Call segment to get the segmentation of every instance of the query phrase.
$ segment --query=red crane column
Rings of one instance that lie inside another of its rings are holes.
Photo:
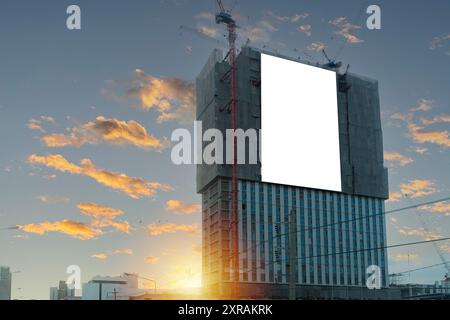
[[[237,138],[234,134],[233,143],[233,153],[232,176],[232,215],[231,219],[232,223],[232,229],[233,261],[233,293],[236,298],[239,296],[239,289],[238,285],[239,279],[239,254],[238,221],[238,188],[237,165]],[[229,40],[229,61],[231,70],[230,74],[231,78],[230,80],[231,100],[231,126],[235,133],[236,132],[237,126],[237,76],[236,53],[235,40],[236,42],[236,24],[233,22],[228,24]]]

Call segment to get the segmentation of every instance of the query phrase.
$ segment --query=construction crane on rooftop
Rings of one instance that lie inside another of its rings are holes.
[[[231,14],[231,11],[226,11],[221,0],[216,0],[220,11],[215,16],[215,20],[217,24],[224,24],[228,30],[228,36],[229,50],[227,55],[230,67],[229,77],[230,81],[230,98],[231,128],[235,132],[237,128],[237,77],[236,54],[236,41],[237,37],[236,30],[236,23]],[[238,207],[237,203],[238,193],[237,168],[237,138],[235,134],[233,144],[232,184],[231,219],[231,231],[233,263],[232,271],[233,287],[233,296],[238,298],[239,294],[238,282],[239,280],[239,257],[238,234]]]

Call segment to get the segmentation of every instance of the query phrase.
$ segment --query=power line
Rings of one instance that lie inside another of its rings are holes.
[[[297,233],[304,231],[313,230],[322,227],[328,228],[326,227],[330,226],[345,223],[368,218],[372,216],[378,216],[395,213],[427,205],[433,204],[450,200],[450,197],[440,199],[426,202],[405,207],[383,212],[377,214],[371,215],[364,217],[352,219],[346,221],[342,221],[337,223],[319,226],[313,227],[303,228],[297,231]],[[288,235],[288,233],[277,235],[269,239],[263,241],[259,241],[257,244],[238,253],[238,256],[245,254],[251,251],[258,249],[260,246],[273,240]],[[381,248],[359,249],[360,251],[356,250],[356,252],[365,251],[377,251],[385,248],[383,247]],[[330,255],[337,255],[354,253],[355,252],[337,253],[333,253]],[[380,238],[381,242],[385,240],[385,236]],[[231,254],[227,259],[229,262],[232,258]],[[396,247],[386,246],[386,249]],[[275,263],[282,262],[279,260],[271,263]],[[427,242],[418,242],[415,244],[425,243]],[[315,258],[314,256],[307,258]]]
[[[356,221],[384,215],[391,214],[411,209],[428,205],[446,201],[450,200],[450,197],[446,197],[441,199],[422,203],[402,208],[392,210],[370,215],[355,218],[351,219],[323,225],[308,227],[300,228],[300,230],[297,230],[297,233],[310,231],[322,228],[328,228],[332,226]],[[259,247],[263,244],[273,240],[279,237],[282,237],[288,235],[288,233],[282,233],[275,236],[271,239],[264,240],[259,242],[258,244],[239,253],[240,254],[246,253]],[[292,206],[286,206],[292,209],[298,207]],[[274,225],[279,224],[285,224],[282,222],[277,223],[273,223]]]
[[[382,250],[410,246],[429,243],[432,243],[450,240],[450,236],[445,238],[433,239],[407,243],[385,246],[374,248],[366,248],[341,252],[334,253],[322,254],[306,257],[300,257],[296,260],[304,260],[324,257],[336,255],[342,255],[355,253],[369,251]],[[262,269],[269,265],[281,262],[286,260],[272,261],[263,265],[263,266],[251,269],[246,271],[247,273],[261,269]]]
[[[436,267],[445,265],[447,263],[438,263],[440,264],[436,264],[423,267],[414,269],[406,270],[402,272],[397,272],[390,275],[392,276],[400,275],[404,274],[408,274],[414,272],[419,271]]]

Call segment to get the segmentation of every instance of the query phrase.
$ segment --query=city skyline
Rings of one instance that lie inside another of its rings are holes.
[[[83,17],[81,31],[68,31],[65,25],[67,3],[52,1],[37,4],[20,1],[3,3],[0,13],[0,34],[5,48],[0,57],[0,97],[1,133],[0,176],[3,191],[0,197],[0,264],[20,272],[13,275],[12,297],[47,299],[49,287],[66,277],[67,265],[80,265],[83,283],[97,275],[119,275],[125,272],[137,272],[143,276],[155,278],[162,288],[200,286],[201,266],[201,231],[200,198],[195,191],[195,166],[175,166],[170,159],[170,135],[175,128],[194,129],[194,81],[214,47],[226,48],[225,30],[213,22],[213,15],[217,10],[214,1],[180,1],[87,2],[78,1]],[[450,30],[445,23],[445,4],[436,1],[428,3],[413,1],[393,3],[377,1],[382,10],[382,30],[368,30],[364,24],[367,17],[362,1],[331,5],[325,1],[289,3],[285,1],[275,4],[268,1],[240,1],[234,9],[239,25],[239,45],[249,40],[252,46],[296,58],[325,62],[320,49],[351,65],[351,72],[379,80],[386,165],[389,169],[390,200],[385,209],[390,210],[450,196],[448,164],[450,99],[448,90],[450,51]],[[387,245],[449,236],[450,202],[442,203],[387,216]],[[389,273],[441,263],[432,244],[413,247],[389,250]],[[411,275],[410,281],[432,283],[443,278],[446,269],[439,267]],[[447,258],[450,251],[449,242],[439,244]]]

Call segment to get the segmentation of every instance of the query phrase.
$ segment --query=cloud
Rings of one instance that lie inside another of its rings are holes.
[[[427,112],[431,110],[433,105],[434,101],[426,99],[421,99],[417,102],[417,106],[414,108],[410,110],[414,112],[417,111]]]
[[[91,255],[91,257],[100,260],[105,260],[114,255],[133,255],[133,250],[131,249],[117,249],[111,252],[101,253],[95,253]]]
[[[409,122],[408,127],[409,133],[415,142],[422,144],[425,143],[430,143],[438,145],[445,148],[450,148],[450,139],[449,132],[445,130],[446,131],[426,131],[424,127]]]
[[[123,211],[121,210],[108,207],[93,203],[82,203],[78,205],[78,208],[82,214],[84,214],[96,220],[101,220],[106,219],[111,220],[123,214]]]
[[[176,214],[181,215],[188,215],[192,214],[199,213],[201,209],[201,205],[197,203],[186,203],[182,201],[178,200],[168,200],[166,203],[166,208],[165,206],[166,211]]]
[[[74,238],[82,240],[86,240],[91,239],[102,234],[102,232],[100,229],[94,228],[84,223],[65,219],[65,220],[53,222],[46,221],[41,223],[35,224],[19,225],[18,228],[24,232],[33,233],[41,235],[51,232],[57,232],[68,235]]]
[[[115,221],[114,219],[118,216],[122,215],[124,211],[108,207],[93,203],[82,203],[78,205],[78,207],[81,213],[91,217],[92,220],[91,225],[99,228],[112,227],[119,231],[125,233],[129,233],[131,228],[130,224],[126,221]]]
[[[440,250],[444,251],[442,252],[450,253],[450,244],[446,243],[441,244],[439,246]]]
[[[309,24],[304,24],[306,25],[302,25],[296,29],[298,30],[298,31],[303,33],[307,35],[308,37],[311,36],[312,32],[311,34],[311,25]]]
[[[219,35],[219,31],[217,28],[213,27],[212,27],[201,25],[198,26],[198,31],[207,37],[217,39]]]
[[[430,195],[438,191],[433,181],[416,179],[411,181],[407,183],[400,184],[400,192],[394,192],[390,193],[390,197],[389,201],[393,202],[401,200],[404,197],[411,198],[415,198]]]
[[[56,123],[53,117],[47,116],[40,116],[40,118],[38,119],[30,119],[27,124],[27,127],[32,130],[40,131],[41,133],[45,133],[45,131],[42,126],[42,125],[44,122],[54,124]]]
[[[307,19],[310,15],[309,13],[293,14],[295,15],[289,16],[284,16],[278,15],[273,12],[269,10],[264,11],[264,12],[267,16],[271,17],[280,22],[288,22],[295,23],[300,21],[301,20]]]
[[[323,43],[319,41],[315,42],[314,42],[309,45],[308,45],[307,49],[311,51],[314,51],[319,52],[326,48],[327,46]]]
[[[166,224],[159,224],[161,225],[152,224],[148,226],[148,231],[150,235],[154,236],[163,235],[161,234],[180,232],[184,232],[192,234],[196,233],[198,228],[196,224],[189,225],[185,224],[180,224],[168,223]]]
[[[393,259],[397,261],[409,261],[418,260],[419,258],[420,257],[416,254],[398,254],[394,256]]]
[[[69,134],[55,134],[47,135],[42,138],[43,143],[48,147],[56,147],[75,146],[79,147],[85,144],[98,144],[102,142],[107,142],[118,145],[130,144],[143,149],[151,149],[160,150],[165,148],[168,145],[154,136],[148,134],[146,128],[134,120],[126,121],[121,121],[113,118],[109,119],[99,115],[95,120],[71,129]]]
[[[113,251],[113,254],[120,254],[129,255],[133,255],[133,250],[131,249],[117,249]]]
[[[30,119],[27,124],[27,127],[32,130],[33,130],[39,131],[43,133],[46,131],[42,128],[41,123],[41,121],[34,119]]]
[[[446,130],[440,131],[434,130],[430,131],[425,129],[426,127],[437,123],[450,123],[450,116],[444,115],[436,116],[430,119],[422,117],[421,120],[422,125],[415,124],[413,120],[415,112],[427,112],[433,109],[433,100],[421,99],[417,102],[417,106],[409,110],[408,114],[396,113],[390,116],[393,119],[402,121],[407,124],[408,134],[415,142],[420,144],[431,143],[446,148],[450,147],[450,133]],[[417,150],[424,154],[427,150],[423,148]]]
[[[140,178],[130,177],[123,173],[112,172],[97,168],[90,159],[81,159],[81,167],[66,160],[62,155],[56,154],[58,155],[39,156],[34,154],[28,157],[28,162],[33,165],[43,165],[61,172],[72,173],[70,174],[81,175],[89,177],[101,184],[111,188],[125,193],[133,199],[139,199],[143,197],[154,197],[157,190],[168,191],[172,189],[169,185],[163,184],[156,182],[148,182]]]
[[[401,113],[398,112],[391,115],[390,118],[394,120],[400,120],[398,121],[408,122],[412,120],[413,115],[414,114],[410,113],[405,114]]]
[[[404,156],[397,152],[385,152],[384,155],[384,159],[387,161],[396,163],[400,165],[401,166],[405,166],[413,162],[413,159],[408,157]]]
[[[91,255],[91,257],[99,260],[106,260],[108,257],[108,255],[104,253],[95,253]]]
[[[265,10],[264,12],[266,15],[271,17],[278,21],[283,22],[289,21],[292,19],[288,16],[283,16],[275,14],[274,12],[269,10]]]
[[[439,37],[434,37],[430,43],[430,49],[433,50],[444,47],[445,42],[449,41],[450,39],[450,32],[449,34]]]
[[[442,237],[442,235],[434,231],[424,229],[424,228],[401,227],[400,227],[399,226],[398,232],[403,235],[406,236],[417,236],[422,238],[427,241],[434,240],[438,239]]]
[[[141,109],[147,111],[153,109],[159,113],[158,122],[174,121],[187,122],[195,119],[195,86],[193,81],[187,81],[175,78],[160,78],[145,74],[142,70],[136,69],[134,73],[135,79],[131,83],[126,95],[129,98],[134,98],[139,100]]]
[[[150,265],[154,265],[158,263],[159,262],[159,258],[154,256],[149,256],[145,258],[145,263]]]
[[[243,28],[242,29],[241,34],[243,38],[248,38],[251,42],[262,43],[268,43],[271,38],[271,33],[278,31],[278,30],[273,24],[266,20],[262,20],[253,25],[249,25]]]
[[[349,43],[355,44],[365,42],[356,36],[350,33],[351,31],[352,30],[357,29],[361,29],[361,27],[350,23],[345,23],[340,30],[334,33],[341,36]]]
[[[426,154],[428,151],[428,149],[423,147],[415,147],[413,148],[414,152],[415,152],[422,155]]]
[[[296,14],[291,18],[291,22],[294,23],[295,23],[301,20],[307,19],[310,15],[309,13],[305,13],[301,14]]]
[[[103,234],[103,228],[112,227],[124,233],[129,233],[131,228],[127,221],[118,221],[113,219],[123,214],[123,211],[93,203],[82,203],[77,206],[81,213],[91,218],[90,224],[68,220],[50,222],[46,221],[38,224],[30,224],[21,226],[17,226],[17,229],[27,232],[43,235],[49,232],[58,232],[83,240],[87,240]],[[132,249],[119,249],[108,254],[132,254]]]
[[[422,117],[421,120],[420,118],[422,124],[427,126],[440,123],[450,123],[450,115],[441,115],[430,118],[432,119]]]
[[[434,213],[442,213],[446,215],[446,216],[450,216],[450,202],[438,202],[440,203],[435,203],[433,204],[420,207],[419,209],[422,210]]]
[[[69,198],[65,196],[55,195],[40,195],[35,198],[44,203],[55,202],[69,202],[70,200]]]
[[[339,17],[333,20],[330,20],[329,23],[335,26],[338,26],[344,23],[347,19],[347,17],[345,16],[341,16],[343,17]]]

